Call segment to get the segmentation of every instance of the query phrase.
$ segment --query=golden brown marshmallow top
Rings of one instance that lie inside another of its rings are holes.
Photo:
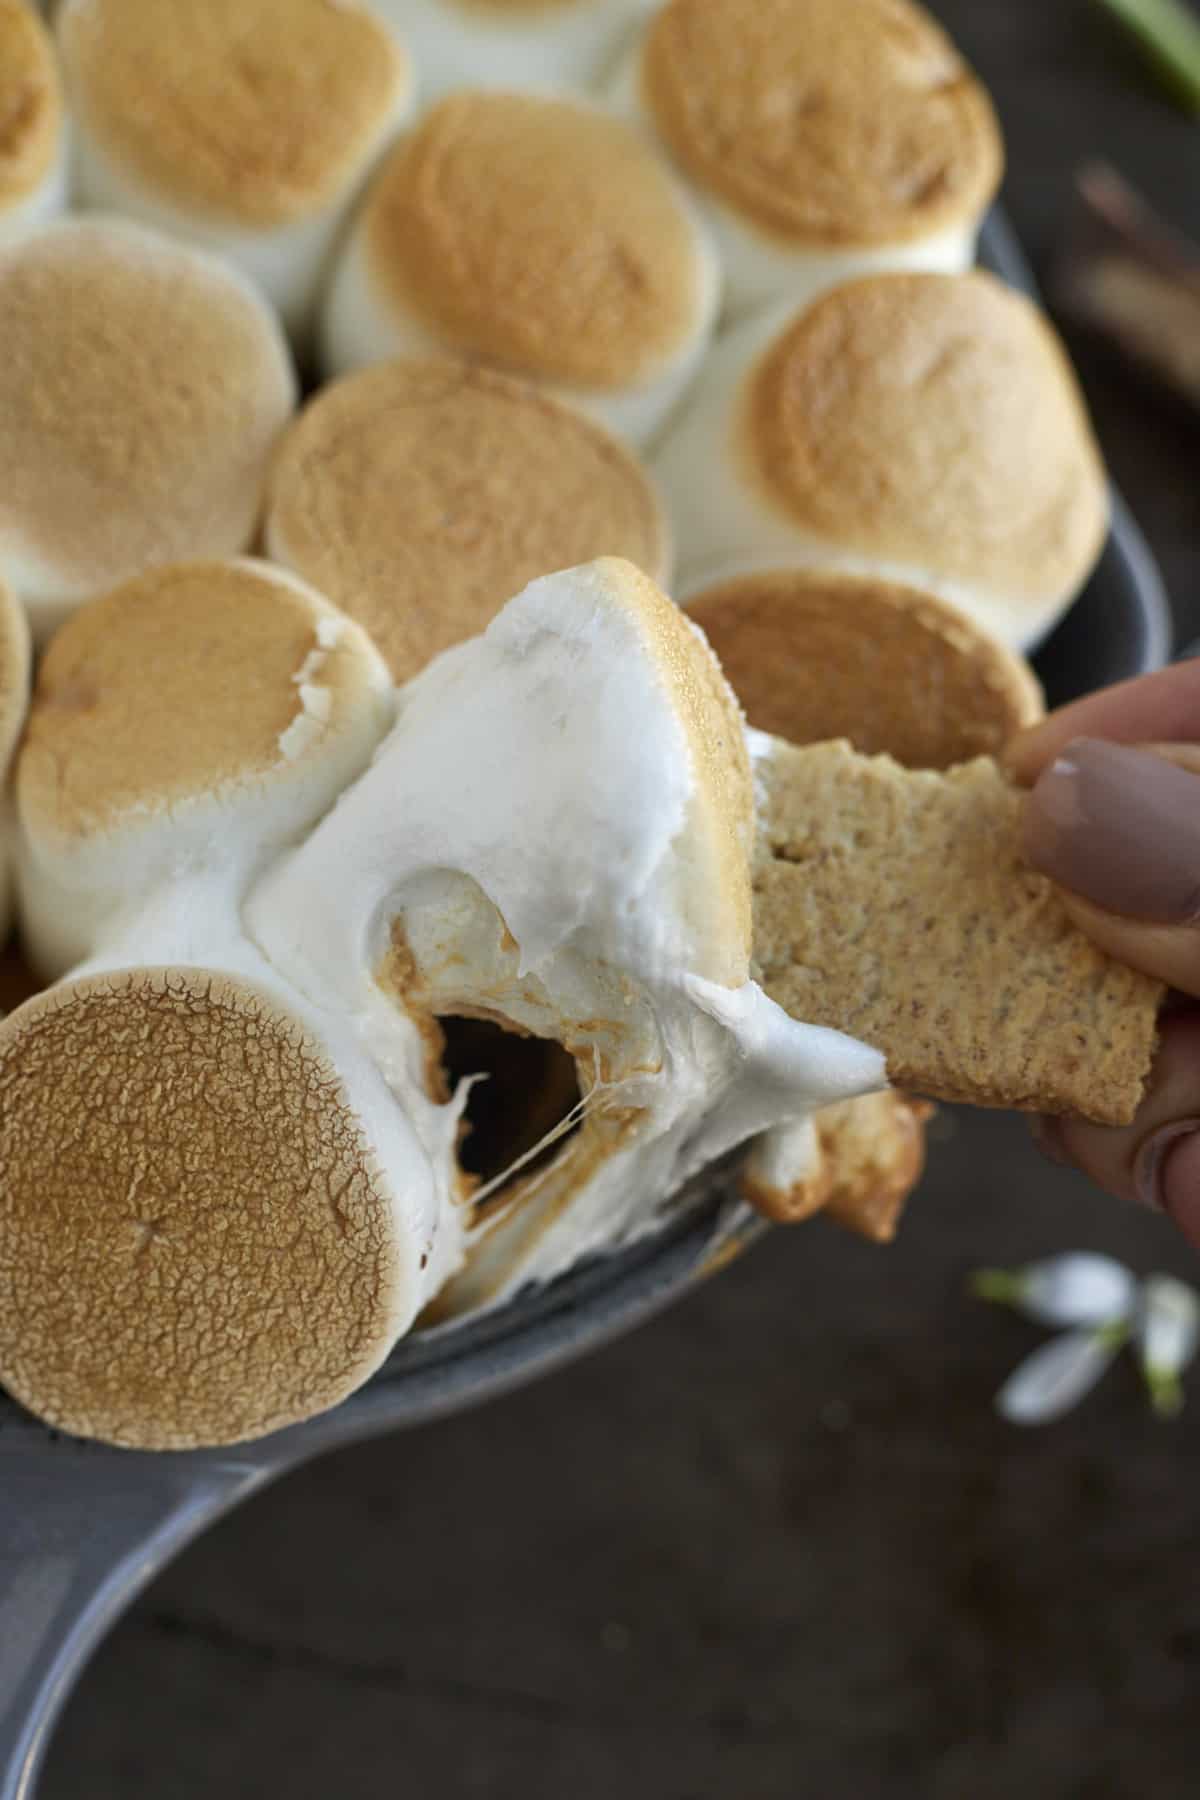
[[[86,838],[236,786],[253,787],[294,766],[280,742],[301,713],[300,670],[326,694],[325,732],[336,733],[370,692],[378,667],[360,632],[331,608],[270,572],[242,562],[199,562],[159,568],[80,608],[56,634],[41,661],[26,735],[18,758],[16,788],[19,814],[30,833]],[[334,641],[323,645],[320,627],[331,620],[339,630]]]
[[[217,264],[146,231],[114,221],[76,219],[36,234],[0,255],[0,567],[9,553],[43,560],[71,585],[95,592],[156,561],[243,549],[252,533],[268,455],[294,404],[295,379],[279,329],[261,301]]]
[[[0,1381],[53,1426],[132,1447],[183,1449],[259,1436],[337,1404],[381,1361],[396,1331],[398,1258],[387,1188],[336,1070],[319,1044],[269,997],[247,983],[192,968],[131,971],[71,982],[33,1000],[0,1025],[1,1149],[6,1174],[0,1198]]]
[[[978,272],[959,276],[891,273],[848,282],[819,297],[779,334],[748,381],[740,427],[751,476],[769,503],[813,539],[1030,603],[1033,609],[1075,590],[1100,550],[1108,521],[1104,470],[1075,379],[1055,334],[1033,305],[992,277]]]
[[[62,95],[53,47],[44,25],[27,0],[0,0],[0,210],[19,203],[35,190],[46,175],[57,152],[63,120]]]
[[[407,358],[359,372],[322,390],[288,432],[277,456],[269,492],[266,527],[268,552],[308,580],[367,628],[398,682],[407,680],[443,649],[484,629],[501,606],[536,576],[616,553],[664,580],[668,553],[665,521],[650,482],[632,455],[601,429],[527,384],[463,361]]]
[[[862,246],[906,242],[979,217],[999,186],[1003,157],[999,130],[987,95],[940,28],[911,0],[670,0],[649,27],[642,62],[642,93],[659,130],[686,173],[753,223],[796,248]]]
[[[367,198],[365,220],[367,263],[380,290],[403,310],[413,309],[449,347],[523,374],[613,389],[651,376],[685,347],[696,319],[701,278],[697,234],[667,168],[634,131],[587,104],[525,95],[466,91],[446,98],[391,153]]]
[[[99,145],[124,172],[169,202],[245,226],[270,228],[301,219],[336,201],[354,179],[410,81],[408,58],[396,38],[363,6],[338,0],[76,0],[65,7],[59,28],[74,104]]]
[[[845,738],[862,754],[886,753],[911,768],[944,768],[986,754],[998,754],[1017,731],[1041,717],[1044,707],[1036,679],[1023,661],[954,608],[926,593],[880,580],[813,569],[770,569],[730,578],[689,597],[686,610],[707,635],[752,726],[798,744]]]

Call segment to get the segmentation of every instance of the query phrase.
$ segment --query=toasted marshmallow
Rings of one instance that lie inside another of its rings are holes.
[[[304,333],[336,234],[373,161],[413,108],[415,90],[411,64],[399,41],[358,0],[132,0],[65,0],[56,19],[77,139],[76,184],[83,204],[128,216],[229,258],[254,279],[297,335]]]
[[[372,1373],[459,1259],[462,1228],[436,1170],[450,1164],[456,1115],[424,1100],[424,1052],[417,1030],[393,1006],[374,1027],[388,1070],[363,1051],[351,1017],[316,1005],[247,942],[240,918],[246,892],[266,859],[307,830],[366,763],[394,713],[391,680],[364,632],[300,583],[262,564],[198,564],[157,572],[80,611],[44,658],[16,784],[24,921],[30,944],[51,972],[82,950],[86,956],[64,983],[23,1006],[0,1027],[0,1063],[17,1089],[0,1125],[6,1179],[0,1205],[0,1382],[46,1420],[78,1434],[150,1448],[182,1448],[260,1435],[334,1405]]]
[[[285,341],[271,311],[241,275],[217,261],[123,221],[65,220],[0,253],[0,571],[29,609],[36,638],[44,637],[83,599],[158,563],[192,555],[232,555],[249,547],[257,530],[270,453],[296,402],[296,382]]]
[[[736,314],[786,296],[795,304],[850,276],[891,267],[958,272],[972,263],[980,221],[1003,176],[1003,151],[999,128],[986,93],[933,19],[907,0],[671,0],[654,17],[613,78],[612,98],[620,111],[650,129],[701,197],[725,266],[727,309]]]
[[[528,384],[456,359],[405,359],[359,372],[323,389],[288,431],[275,462],[268,495],[265,540],[268,555],[304,576],[367,628],[398,682],[408,681],[442,650],[483,630],[504,603],[537,575],[611,553],[622,555],[662,583],[669,581],[670,555],[665,517],[649,479],[629,451],[597,426]]]
[[[212,878],[246,884],[268,858],[314,823],[365,764],[391,721],[393,705],[387,670],[365,634],[306,585],[270,564],[244,560],[165,565],[82,607],[55,637],[43,657],[15,779],[23,937],[39,970],[55,977],[86,957],[121,916],[140,913],[152,889],[193,866]]]
[[[436,1191],[427,1158],[377,1072],[261,963],[218,942],[202,966],[135,966],[83,973],[27,1003],[0,1025],[0,1071],[11,1096],[0,1123],[6,1180],[0,1198],[0,1379],[9,1393],[48,1423],[76,1435],[141,1449],[189,1449],[259,1437],[335,1406],[376,1371],[429,1292]],[[132,964],[137,945],[112,948]]]
[[[655,0],[496,0],[373,0],[374,9],[403,33],[411,45],[420,70],[423,96],[434,101],[458,87],[519,88],[530,84],[586,90],[608,73],[630,31],[649,11]]]
[[[637,444],[654,434],[682,392],[709,341],[719,299],[719,267],[695,211],[666,166],[636,132],[586,103],[523,94],[472,91],[445,99],[391,152],[369,190],[332,282],[322,325],[326,373],[336,374],[400,354],[453,350],[536,381]]]
[[[11,243],[64,209],[67,193],[67,130],[57,64],[51,37],[27,0],[0,0],[0,248]]]
[[[16,744],[25,721],[29,698],[31,655],[30,633],[25,613],[9,589],[0,581],[0,781],[6,781]],[[12,848],[10,823],[6,815],[0,828],[0,943],[7,937],[12,917]]]
[[[885,753],[910,768],[945,768],[981,755],[998,755],[1017,732],[1043,716],[1043,695],[1029,664],[952,607],[930,595],[875,579],[808,569],[776,569],[743,575],[690,595],[686,610],[707,636],[753,728],[800,745],[844,738],[865,755]]]
[[[1088,578],[1108,528],[1104,469],[1074,376],[1054,332],[1032,303],[982,272],[955,276],[892,273],[845,283],[800,310],[777,309],[730,332],[707,361],[704,376],[654,462],[681,550],[684,591],[754,566],[814,564],[927,590],[951,603],[1007,643],[1027,647],[1042,637]]]
[[[559,1042],[577,1062],[581,1125],[549,1164],[526,1178],[514,1167],[478,1191],[469,1262],[443,1303],[453,1310],[497,1300],[530,1280],[548,1278],[591,1249],[612,1248],[648,1229],[688,1175],[769,1124],[885,1083],[880,1056],[849,1038],[791,1022],[750,979],[750,858],[755,813],[741,717],[704,639],[644,576],[616,559],[535,581],[478,638],[446,652],[404,690],[397,724],[368,771],[302,845],[261,878],[246,906],[247,928],[277,971],[297,981],[318,969],[328,995],[355,996],[351,1011],[367,1019],[383,990],[434,1037],[439,1019],[461,1013]]]
[[[173,604],[131,586],[74,619],[48,653],[17,781],[22,848],[42,906],[82,901],[90,954],[58,988],[25,1004],[0,1027],[0,1064],[9,1098],[0,1116],[0,1382],[46,1420],[74,1433],[155,1449],[233,1442],[309,1417],[359,1386],[456,1265],[466,1217],[453,1165],[467,1083],[450,1099],[434,1091],[438,1013],[482,1014],[569,1045],[583,1073],[585,1124],[541,1177],[517,1183],[498,1222],[491,1216],[455,1298],[472,1305],[637,1233],[689,1172],[777,1118],[883,1085],[880,1056],[839,1034],[794,1024],[748,980],[753,796],[740,714],[700,633],[631,565],[606,561],[534,584],[476,640],[447,652],[406,690],[397,725],[305,842],[263,872],[264,856],[309,824],[346,772],[335,745],[369,756],[391,697],[385,671],[362,632],[298,584],[249,564],[172,572]],[[125,904],[110,908],[94,892],[120,863]],[[282,717],[297,695],[318,736]],[[116,647],[140,648],[136,677]]]

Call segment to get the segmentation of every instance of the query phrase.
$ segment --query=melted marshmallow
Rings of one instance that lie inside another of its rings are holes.
[[[276,967],[311,995],[350,994],[364,1041],[380,1029],[381,989],[362,972],[382,969],[397,925],[411,956],[424,1003],[433,1013],[475,1009],[566,1043],[575,1055],[592,1123],[482,1239],[455,1297],[462,1306],[500,1298],[532,1279],[547,1279],[593,1248],[612,1248],[651,1227],[666,1199],[707,1162],[771,1125],[886,1084],[879,1053],[841,1034],[795,1023],[750,981],[732,989],[703,978],[707,946],[685,902],[695,863],[688,822],[698,783],[682,721],[634,617],[617,603],[623,565],[607,562],[533,582],[479,638],[445,653],[402,693],[399,720],[368,771],[303,845],[260,882],[246,908],[248,930]]]

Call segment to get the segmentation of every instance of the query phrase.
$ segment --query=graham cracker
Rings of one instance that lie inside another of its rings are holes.
[[[758,768],[763,794],[759,859],[755,875],[755,962],[766,992],[796,1018],[844,1030],[884,1052],[892,1084],[935,1098],[1052,1113],[1072,1112],[1105,1125],[1130,1122],[1153,1057],[1161,985],[1108,959],[1073,925],[1053,884],[1024,865],[1019,849],[1020,793],[990,759],[978,759],[944,773],[904,770],[888,756],[864,757],[839,740],[800,749],[779,742]]]

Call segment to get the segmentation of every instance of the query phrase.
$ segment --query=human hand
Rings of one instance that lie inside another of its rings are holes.
[[[1110,955],[1167,983],[1173,992],[1163,1016],[1160,1047],[1142,1105],[1130,1127],[1105,1129],[1072,1117],[1040,1121],[1036,1134],[1047,1155],[1078,1167],[1109,1192],[1165,1212],[1193,1244],[1200,1248],[1200,1004],[1200,943],[1200,661],[1191,661],[1102,691],[1053,714],[1015,739],[1005,758],[1017,779],[1033,786],[1023,831],[1029,863],[1055,880],[1076,923]]]

